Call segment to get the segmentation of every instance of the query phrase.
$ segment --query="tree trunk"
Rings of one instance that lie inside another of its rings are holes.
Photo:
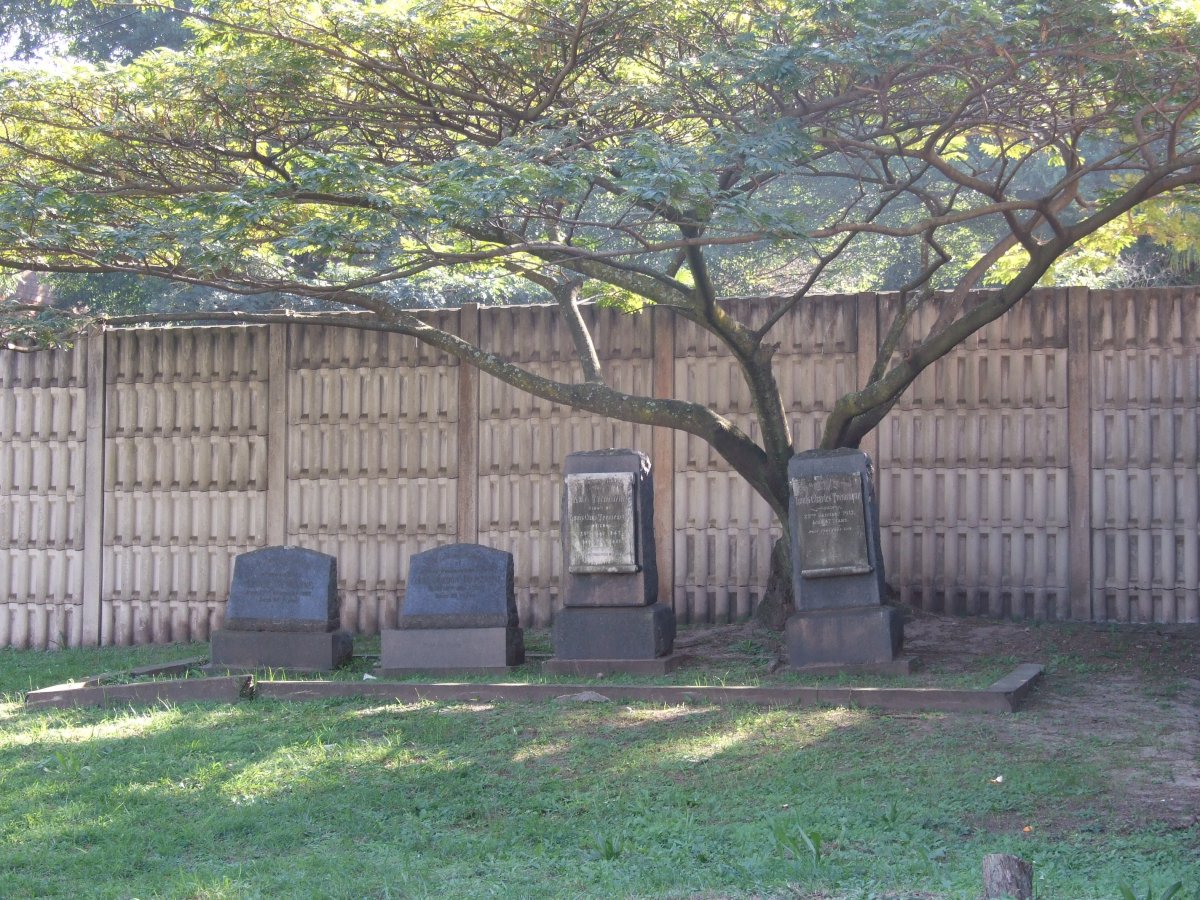
[[[765,591],[754,612],[755,621],[772,630],[781,631],[787,618],[794,610],[794,601],[790,549],[786,535],[776,541],[772,548],[769,577]]]
[[[989,854],[984,857],[982,866],[983,878],[983,900],[1000,900],[1005,897],[1009,900],[1033,900],[1033,868],[1031,863],[1019,857],[1006,854]]]

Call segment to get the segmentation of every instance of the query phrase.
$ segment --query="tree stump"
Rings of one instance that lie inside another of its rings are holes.
[[[982,867],[984,900],[1033,900],[1033,867],[1031,863],[1019,857],[1006,854],[987,854],[983,859]]]

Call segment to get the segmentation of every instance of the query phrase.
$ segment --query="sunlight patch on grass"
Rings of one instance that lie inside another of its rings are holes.
[[[571,748],[570,742],[565,740],[530,743],[520,749],[510,757],[516,763],[528,763],[551,757],[560,757],[566,754]]]
[[[415,713],[431,709],[437,706],[437,702],[432,700],[420,700],[412,702],[391,702],[380,705],[374,705],[353,711],[352,715],[356,718],[365,719],[385,715],[393,715],[405,713]]]
[[[495,710],[495,703],[454,703],[437,710],[438,714],[447,715],[452,715],[462,712],[486,712]]]
[[[133,737],[143,737],[174,727],[173,719],[177,718],[177,710],[165,711],[160,708],[140,711],[128,710],[110,713],[111,717],[97,722],[73,724],[80,716],[79,711],[52,711],[42,715],[23,713],[21,717],[33,721],[32,726],[9,733],[0,733],[0,746],[28,746],[43,742],[78,746],[84,743],[115,739],[127,740]],[[52,730],[54,737],[47,737]]]
[[[682,720],[689,717],[709,713],[709,708],[684,705],[673,705],[675,706],[651,707],[639,707],[626,706],[621,709],[620,718],[633,722],[668,722]]]

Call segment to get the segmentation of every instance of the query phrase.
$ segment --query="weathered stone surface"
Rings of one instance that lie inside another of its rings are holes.
[[[414,554],[410,560],[410,571],[398,622],[400,629],[457,628],[478,629],[516,627],[519,621],[514,591],[514,561],[511,553],[475,544],[453,544]]]
[[[805,578],[834,577],[872,572],[867,545],[862,479],[859,474],[832,474],[798,476],[791,479],[792,501],[795,505],[798,532],[797,544],[801,551],[801,573]]]
[[[604,450],[568,454],[564,463],[564,487],[562,501],[563,599],[565,607],[626,607],[647,606],[657,601],[658,579],[653,523],[653,486],[648,455],[635,450]]]
[[[501,670],[524,663],[523,631],[518,627],[497,627],[397,629],[386,629],[381,632],[381,674],[388,675],[412,671],[479,670]]]
[[[788,618],[785,629],[785,642],[789,663],[794,669],[807,666],[857,665],[887,662],[895,658],[901,647],[903,638],[902,617],[895,608],[876,605],[853,608],[838,608],[800,611]]]
[[[337,590],[337,562],[333,556],[302,548],[275,546],[240,554],[235,559],[231,588],[225,613],[225,629],[233,631],[332,632],[340,628],[340,601]]]
[[[103,685],[67,684],[31,691],[26,695],[25,706],[27,710],[54,708],[127,706],[132,705],[155,705],[165,702],[177,703],[209,701],[233,703],[251,694],[252,680],[250,676],[231,676],[220,678],[201,678]]]
[[[794,456],[789,464],[790,499],[789,516],[793,542],[793,581],[797,611],[879,605],[885,592],[884,573],[879,537],[879,515],[875,498],[869,456],[857,450],[846,449],[829,451],[811,451]]]
[[[553,629],[553,641],[556,660],[584,659],[608,660],[651,659],[668,655],[672,650],[676,627],[674,611],[669,607],[657,603],[649,606],[620,608],[565,608],[557,612]]]
[[[633,573],[638,571],[636,531],[636,476],[634,472],[596,473],[588,472],[566,475],[565,482],[568,527],[567,533],[568,571],[575,574]]]
[[[211,654],[209,670],[245,670],[269,668],[305,672],[333,671],[350,661],[353,651],[353,640],[347,632],[299,633],[295,632],[218,630],[211,635]]]
[[[585,677],[602,677],[614,674],[664,675],[679,667],[684,660],[684,655],[671,653],[665,656],[642,659],[567,659],[553,658],[545,661],[542,666],[542,671],[549,674],[574,675]]]

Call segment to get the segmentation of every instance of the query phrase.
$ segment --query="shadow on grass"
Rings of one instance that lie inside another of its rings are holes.
[[[1057,759],[996,744],[995,724],[975,717],[913,716],[903,719],[857,710],[763,710],[743,708],[477,703],[380,704],[362,700],[296,704],[259,700],[250,705],[169,707],[142,711],[58,711],[16,716],[0,724],[0,794],[11,811],[0,823],[0,875],[8,895],[157,896],[655,896],[783,894],[790,886],[844,891],[920,890],[957,898],[975,889],[982,853],[1012,850],[1034,859],[1062,896],[1083,896],[1075,869],[1107,883],[1136,875],[1141,844],[1132,836],[1097,848],[1094,835],[982,833],[979,821],[1036,822],[1066,805],[1086,816],[1103,785],[1087,747],[1065,747]],[[1187,839],[1158,843],[1154,863],[1166,872],[1181,866]]]

